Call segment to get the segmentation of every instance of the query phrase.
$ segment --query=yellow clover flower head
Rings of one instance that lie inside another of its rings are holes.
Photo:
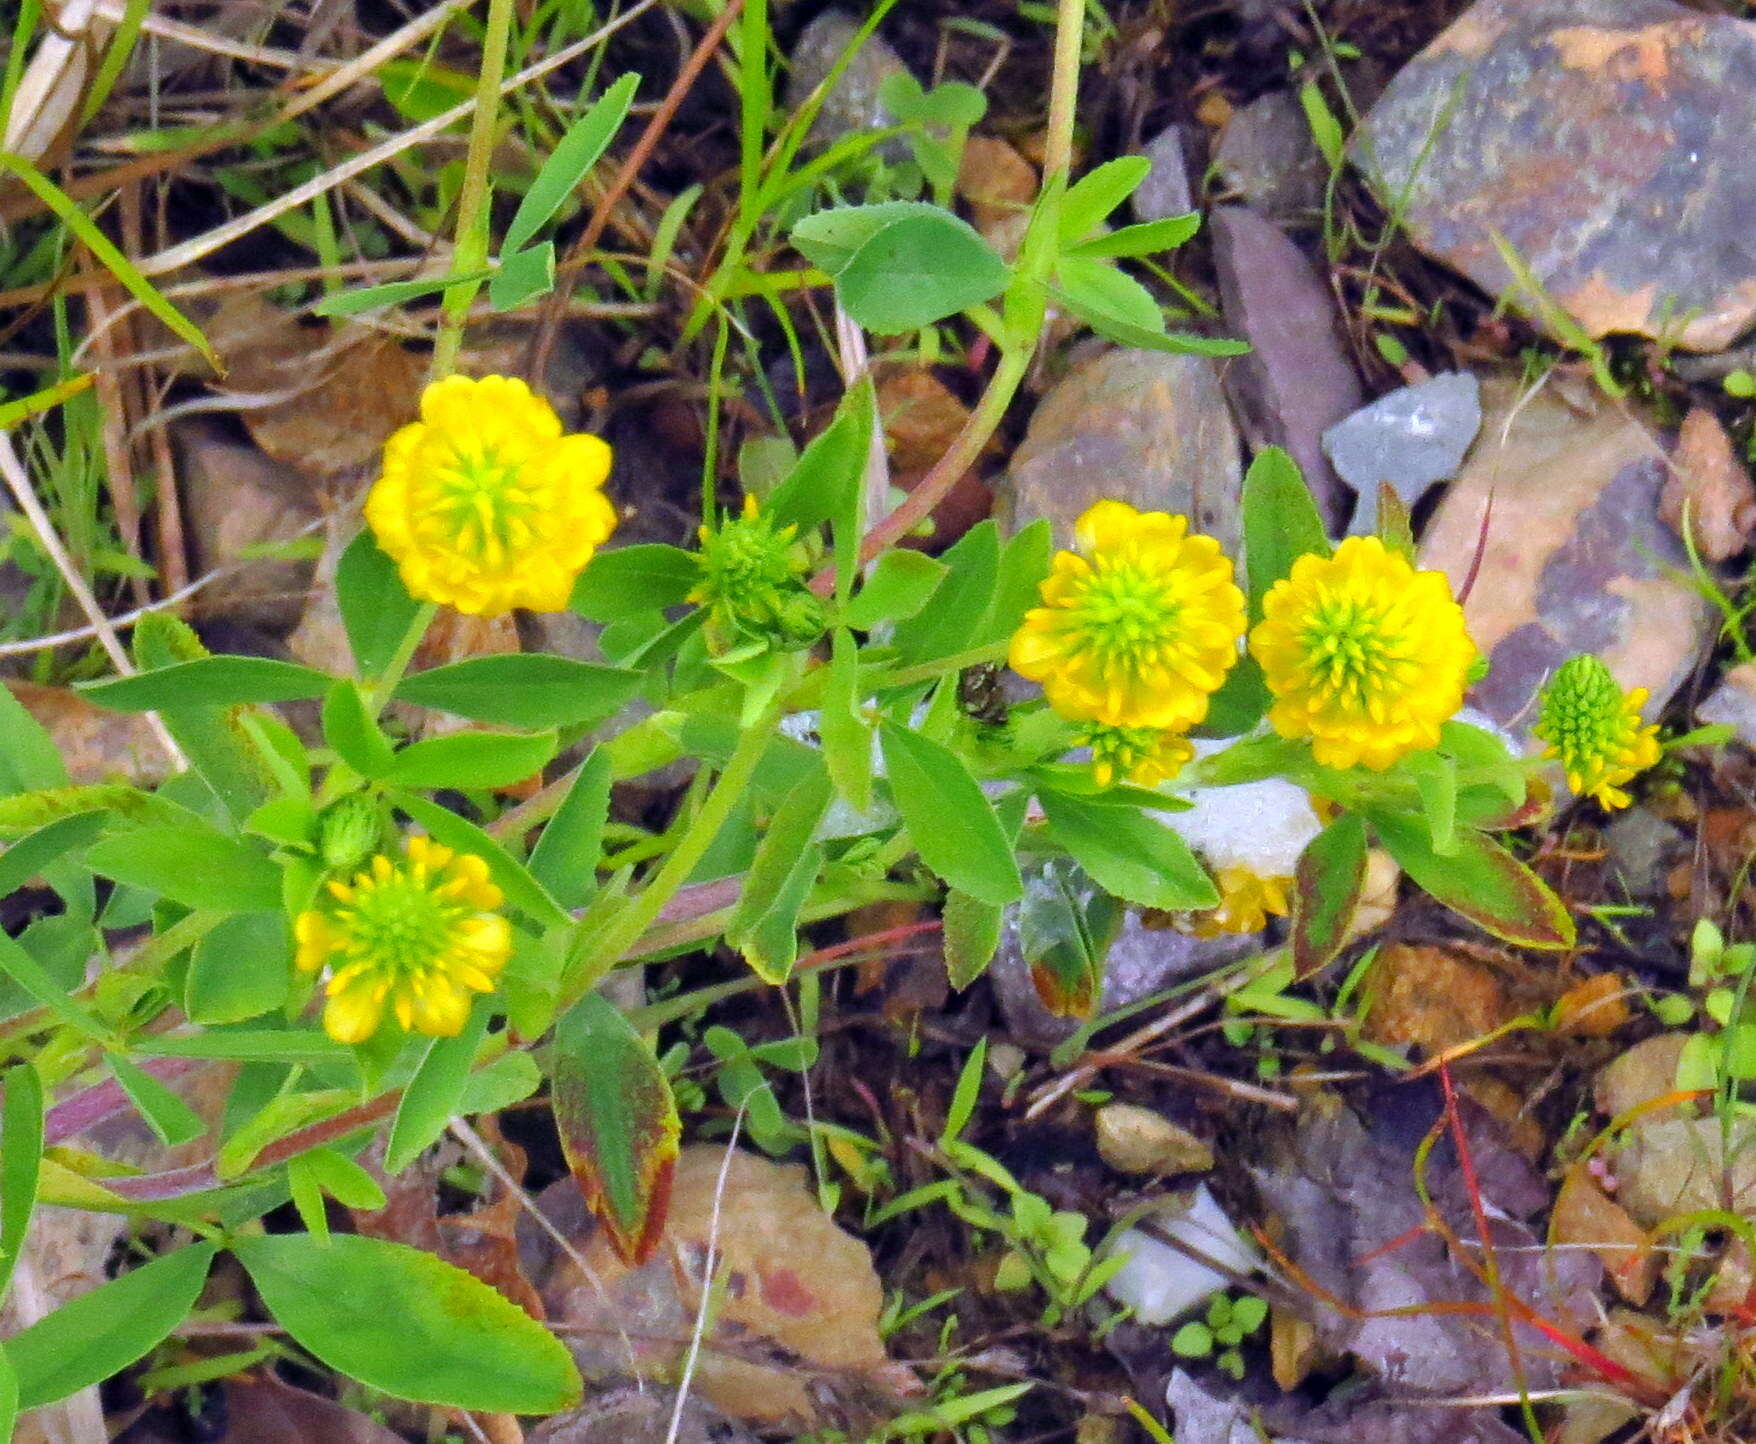
[[[565,433],[552,407],[518,378],[452,376],[428,386],[420,399],[421,420],[398,430],[386,444],[381,474],[368,495],[364,514],[382,549],[395,561],[410,595],[472,614],[494,617],[518,607],[553,612],[566,608],[576,576],[617,525],[616,512],[601,490],[610,470],[611,450],[598,436]]]
[[[1245,600],[1235,581],[1233,564],[1211,537],[1189,534],[1187,517],[1138,510],[1120,501],[1104,500],[1087,510],[1075,525],[1077,550],[1058,552],[1039,591],[1043,605],[1029,611],[1010,645],[1009,664],[1024,677],[1041,683],[1050,705],[1063,717],[1118,727],[1182,732],[1204,719],[1210,698],[1236,660],[1245,622]]]
[[[789,648],[805,647],[821,636],[828,620],[822,603],[807,587],[812,560],[794,525],[776,526],[771,516],[763,514],[755,495],[746,495],[741,516],[722,518],[719,524],[698,529],[700,579],[688,599],[709,608],[720,631],[732,636],[766,638]]]
[[[1624,693],[1603,661],[1590,654],[1573,657],[1561,665],[1543,691],[1540,719],[1532,729],[1535,735],[1549,744],[1544,756],[1559,760],[1574,793],[1592,796],[1607,809],[1623,808],[1631,802],[1623,785],[1659,760],[1661,752],[1656,725],[1642,725],[1641,710],[1650,693],[1642,687]]]
[[[1222,897],[1219,905],[1196,920],[1191,931],[1198,937],[1213,938],[1225,933],[1254,934],[1266,927],[1270,917],[1284,917],[1290,913],[1289,890],[1294,880],[1290,877],[1262,877],[1247,867],[1233,866],[1219,869],[1215,881]]]
[[[1275,699],[1268,718],[1283,738],[1310,737],[1316,762],[1336,769],[1360,765],[1380,772],[1408,753],[1438,745],[1441,725],[1460,708],[1477,652],[1443,573],[1418,570],[1400,553],[1369,536],[1344,539],[1331,558],[1313,554],[1298,558],[1288,576],[1275,583],[1264,599],[1264,616],[1251,633],[1249,646]]]
[[[1194,756],[1194,746],[1183,735],[1159,729],[1114,727],[1099,723],[1090,725],[1080,740],[1091,749],[1094,776],[1099,786],[1108,787],[1119,778],[1138,786],[1151,788],[1175,776]]]
[[[408,840],[405,859],[396,863],[381,853],[349,882],[329,881],[330,897],[295,919],[296,966],[311,973],[330,966],[322,1024],[330,1037],[344,1044],[362,1043],[376,1032],[388,1007],[402,1028],[432,1036],[456,1036],[469,1016],[473,994],[491,992],[512,951],[507,919],[494,911],[504,900],[484,861],[417,836]]]

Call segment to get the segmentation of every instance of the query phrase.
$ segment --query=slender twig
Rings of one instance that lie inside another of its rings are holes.
[[[718,1243],[720,1232],[722,1206],[731,1164],[748,1102],[747,1096],[734,1117],[732,1129],[716,1180],[709,1225],[706,1256],[702,1268],[702,1292],[676,1393],[672,1415],[664,1444],[676,1444],[681,1427],[684,1408],[698,1362],[713,1290],[713,1278],[719,1263]]]
[[[395,135],[236,218],[140,261],[137,268],[144,274],[154,276],[186,267],[355,177],[421,143],[434,139],[474,112],[477,100],[472,96],[431,119]],[[659,0],[639,0],[631,8],[589,34],[503,80],[497,91],[503,97],[562,67],[597,46],[656,4]]]
[[[595,207],[589,221],[557,267],[554,287],[544,299],[525,359],[524,374],[534,385],[544,373],[565,312],[566,302],[578,274],[591,259],[614,210],[626,194],[670,124],[675,113],[743,7],[744,0],[730,0],[683,64],[665,97]]]
[[[610,1301],[610,1294],[601,1276],[579,1249],[543,1210],[474,1128],[463,1117],[453,1117],[448,1126],[450,1132],[487,1170],[530,1216],[537,1227],[542,1230],[606,1302]],[[625,1349],[631,1373],[638,1373],[639,1361],[633,1342],[619,1314],[613,1314],[612,1323]]]
[[[42,506],[13,447],[10,436],[0,432],[0,471],[17,505],[24,514],[76,602],[87,617],[97,639],[120,675],[132,675],[136,669],[82,575],[66,550]],[[181,750],[156,712],[147,712],[147,723],[174,766],[181,771],[188,766]]]

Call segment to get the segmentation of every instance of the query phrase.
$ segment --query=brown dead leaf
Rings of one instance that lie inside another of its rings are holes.
[[[266,1378],[258,1380],[233,1380],[226,1384],[228,1426],[222,1444],[357,1444],[401,1444],[401,1437],[371,1418],[315,1394]]]
[[[228,370],[224,393],[240,395],[242,419],[254,440],[269,456],[325,481],[374,464],[386,440],[397,429],[416,418],[427,360],[404,349],[395,339],[356,323],[309,327],[250,292],[229,296],[207,329]]]
[[[1036,195],[1038,181],[1035,168],[1007,142],[994,137],[970,136],[966,143],[956,183],[957,193],[970,203],[974,224],[985,233],[990,227],[1028,210]]]
[[[1557,1003],[1555,1014],[1558,1030],[1568,1036],[1601,1038],[1610,1036],[1627,1023],[1631,1016],[1627,999],[1630,990],[1624,979],[1617,973],[1603,973],[1586,979],[1568,990]]]
[[[219,615],[283,630],[297,623],[312,582],[312,561],[257,559],[239,567],[249,550],[296,539],[309,533],[321,513],[320,494],[304,471],[273,460],[257,448],[240,441],[212,419],[188,418],[170,423],[170,433],[176,458],[185,523],[195,565],[201,572],[238,567],[203,589],[199,604],[204,614]]]
[[[1686,414],[1670,459],[1670,472],[1659,497],[1660,516],[1679,536],[1683,536],[1685,504],[1690,514],[1690,527],[1696,547],[1705,561],[1723,562],[1745,549],[1756,526],[1756,488],[1739,459],[1731,441],[1712,410],[1696,405]]]
[[[527,1212],[522,1198],[496,1184],[491,1199],[468,1214],[442,1214],[438,1211],[441,1177],[463,1157],[460,1147],[448,1138],[393,1178],[382,1173],[382,1143],[375,1144],[364,1161],[385,1192],[386,1205],[374,1211],[350,1210],[357,1230],[363,1234],[420,1248],[465,1269],[540,1320],[545,1317],[542,1301],[523,1269],[518,1250],[518,1223]],[[527,1165],[525,1151],[500,1137],[493,1120],[484,1116],[478,1127],[512,1179],[522,1179]]]
[[[1372,1005],[1365,1023],[1366,1035],[1374,1042],[1393,1045],[1413,1044],[1433,1055],[1483,1036],[1514,1016],[1498,975],[1488,967],[1438,947],[1397,944],[1383,948],[1372,971]]]
[[[1584,1245],[1596,1252],[1616,1289],[1626,1301],[1639,1306],[1647,1300],[1656,1281],[1660,1260],[1645,1232],[1622,1207],[1604,1192],[1586,1164],[1577,1164],[1566,1174],[1549,1223],[1551,1245]]]
[[[578,1239],[592,1277],[526,1230],[527,1250],[548,1256],[548,1269],[527,1261],[557,1333],[568,1340],[587,1378],[670,1376],[685,1353],[702,1299],[705,1266],[712,1248],[716,1283],[710,1330],[698,1363],[695,1385],[717,1409],[755,1424],[820,1421],[825,1397],[834,1397],[840,1412],[885,1411],[913,1378],[888,1364],[876,1324],[884,1295],[866,1246],[839,1228],[808,1191],[805,1170],[738,1151],[729,1157],[719,1145],[684,1148],[678,1160],[668,1221],[655,1258],[636,1270],[622,1264],[602,1235],[587,1224],[576,1187],[567,1180],[542,1195],[543,1208],[563,1231]]]

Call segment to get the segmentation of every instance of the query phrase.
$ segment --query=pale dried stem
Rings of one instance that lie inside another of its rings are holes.
[[[432,119],[399,133],[239,217],[137,263],[143,275],[160,275],[192,264],[334,188],[421,143],[436,138],[475,111],[476,101],[473,95]],[[641,0],[636,5],[595,31],[503,81],[497,91],[501,98],[561,67],[599,45],[659,1]],[[356,71],[354,79],[365,73],[357,61],[345,69]],[[288,108],[293,115],[311,107],[307,104]],[[331,77],[313,90],[323,90],[335,77]]]
[[[552,1221],[465,1119],[455,1116],[448,1125],[450,1132],[526,1210],[540,1229],[548,1236],[598,1293],[608,1302],[610,1296],[604,1281],[577,1247]],[[622,1326],[619,1317],[615,1319],[617,1333],[627,1353],[631,1373],[638,1375],[638,1360],[631,1337]]]
[[[275,47],[255,45],[159,15],[149,9],[141,22],[141,30],[145,34],[177,42],[202,51],[274,69],[311,73],[319,73],[333,68],[331,62]],[[97,0],[93,10],[98,17],[113,24],[121,24],[127,9],[125,0]],[[460,0],[445,9],[450,10],[462,8],[474,0]],[[422,18],[429,29],[433,23],[429,15]]]
[[[739,1107],[716,1180],[708,1235],[706,1256],[703,1264],[701,1298],[697,1311],[666,1437],[665,1444],[677,1444],[685,1406],[699,1358],[713,1291],[713,1281],[719,1262],[718,1248],[723,1200],[732,1159],[748,1102],[747,1098]]]
[[[0,472],[19,507],[77,603],[88,619],[96,637],[120,675],[133,675],[136,670],[117,637],[116,632],[65,548],[36,495],[29,478],[14,449],[10,435],[0,432]],[[147,722],[176,769],[187,768],[186,758],[156,712],[147,712]]]
[[[92,1385],[59,1402],[36,1411],[34,1416],[48,1444],[109,1444],[98,1387]],[[16,1264],[12,1280],[11,1299],[16,1320],[21,1330],[39,1321],[55,1310],[55,1306],[40,1278],[32,1248],[27,1243]]]

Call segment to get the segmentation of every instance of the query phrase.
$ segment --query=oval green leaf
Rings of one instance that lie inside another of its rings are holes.
[[[538,729],[592,722],[611,715],[633,696],[641,680],[641,673],[542,654],[502,654],[475,658],[408,676],[398,685],[395,695],[402,700],[487,723]]]
[[[1494,935],[1512,943],[1533,948],[1558,949],[1573,946],[1576,936],[1574,920],[1559,897],[1505,848],[1482,833],[1460,828],[1453,851],[1442,856],[1433,850],[1428,824],[1418,817],[1377,813],[1369,819],[1382,844],[1412,880],[1439,902]]]
[[[362,529],[338,560],[335,581],[336,597],[356,666],[362,676],[375,677],[388,666],[420,611],[420,604],[410,597],[391,558],[379,548],[370,529]]]
[[[658,544],[640,544],[598,552],[580,574],[570,600],[570,609],[593,620],[610,622],[683,603],[701,577],[695,556],[676,547]]]
[[[1046,790],[1038,795],[1053,836],[1098,884],[1116,896],[1144,906],[1168,910],[1204,909],[1219,905],[1218,890],[1181,836],[1134,806],[1101,802]]]
[[[215,830],[190,823],[174,826],[155,825],[104,838],[88,849],[85,860],[94,872],[152,891],[188,907],[232,911],[273,911],[281,906],[281,870],[266,855]]]
[[[1343,813],[1306,846],[1296,866],[1292,929],[1293,958],[1297,975],[1306,978],[1330,962],[1342,949],[1366,874],[1367,840],[1364,824],[1356,813]]]
[[[121,677],[79,685],[79,691],[92,702],[115,711],[134,712],[199,705],[228,706],[253,703],[272,703],[321,697],[335,680],[315,669],[276,659],[242,656],[210,656]]]
[[[356,1235],[336,1235],[324,1242],[305,1233],[239,1239],[231,1245],[273,1316],[300,1345],[325,1364],[384,1393],[415,1401],[491,1413],[550,1414],[578,1403],[583,1387],[567,1347],[522,1309],[468,1273],[436,1257],[404,1245]]]
[[[1012,848],[986,797],[957,755],[943,745],[887,720],[881,727],[881,745],[892,797],[924,863],[950,884],[983,901],[999,905],[1019,899],[1023,889]]]
[[[145,1355],[183,1321],[198,1298],[216,1250],[210,1243],[188,1245],[74,1298],[5,1342],[6,1354],[17,1375],[19,1408],[28,1410],[54,1402],[110,1378]]]
[[[878,334],[897,334],[929,325],[1000,294],[1011,278],[1007,264],[970,225],[952,214],[936,210],[907,216],[886,225],[864,242],[836,277],[836,289],[843,306],[859,324]]]
[[[558,742],[552,731],[529,735],[471,731],[429,738],[414,743],[398,753],[383,780],[393,785],[415,789],[449,788],[463,790],[503,787],[523,781],[535,775],[554,756]]]
[[[185,1009],[192,1021],[205,1026],[244,1022],[283,1005],[291,988],[292,950],[285,914],[279,911],[237,913],[226,917],[196,943],[189,966],[185,990]]]

